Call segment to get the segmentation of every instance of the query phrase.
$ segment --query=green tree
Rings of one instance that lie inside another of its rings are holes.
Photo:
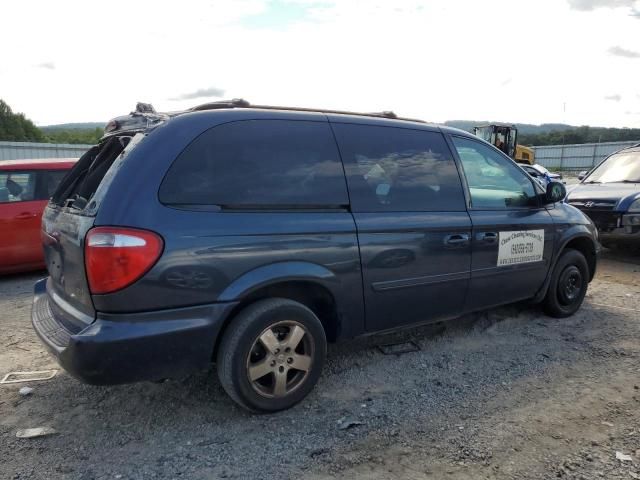
[[[45,141],[43,133],[36,127],[32,121],[26,118],[24,114],[20,113],[13,113],[11,109],[7,103],[0,99],[0,141],[27,141],[40,142]]]
[[[54,143],[85,144],[96,144],[104,134],[104,130],[100,128],[87,129],[71,128],[53,128],[49,127],[43,130],[47,142]]]

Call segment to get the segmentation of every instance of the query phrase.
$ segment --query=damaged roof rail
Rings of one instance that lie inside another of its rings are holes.
[[[106,125],[104,139],[117,133],[142,131],[156,126],[173,117],[192,112],[222,109],[249,108],[264,110],[278,110],[349,115],[355,116],[384,118],[426,123],[422,120],[409,118],[399,117],[392,111],[387,111],[366,113],[327,109],[323,109],[299,107],[292,107],[265,105],[253,105],[241,98],[211,102],[195,106],[186,110],[165,113],[159,112],[149,103],[138,102],[134,111],[129,114],[113,118]]]
[[[156,126],[170,118],[169,114],[156,112],[155,108],[149,103],[138,102],[134,111],[129,114],[113,118],[106,125],[104,130],[105,134],[103,138],[108,137],[117,133],[140,131]]]

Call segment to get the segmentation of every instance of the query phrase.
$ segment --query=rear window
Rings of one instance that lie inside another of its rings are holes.
[[[52,182],[60,181],[51,200],[53,204],[68,207],[82,211],[87,206],[112,165],[118,157],[125,149],[130,150],[145,135],[139,134],[134,137],[124,135],[110,137],[87,151],[78,161],[67,175],[60,179],[60,175],[53,175]]]
[[[42,171],[43,181],[43,192],[46,192],[46,197],[47,199],[52,197],[61,181],[67,174],[68,170],[54,170],[50,171]]]
[[[202,134],[181,153],[170,168],[160,188],[159,195],[161,202],[172,205],[216,205],[229,208],[274,207],[312,208],[317,207],[342,206],[349,204],[343,169],[329,124],[322,122],[274,120],[246,120],[219,125]]]

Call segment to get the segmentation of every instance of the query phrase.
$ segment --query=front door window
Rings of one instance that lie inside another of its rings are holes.
[[[462,163],[471,197],[471,207],[477,209],[507,209],[537,206],[537,198],[536,191],[530,178],[509,159],[487,146],[475,140],[459,137],[453,137],[453,141]]]

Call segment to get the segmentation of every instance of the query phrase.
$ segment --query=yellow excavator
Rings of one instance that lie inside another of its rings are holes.
[[[490,143],[499,149],[519,163],[534,165],[534,150],[528,147],[517,144],[517,129],[515,125],[509,124],[492,124],[474,127],[474,134],[480,138]]]

